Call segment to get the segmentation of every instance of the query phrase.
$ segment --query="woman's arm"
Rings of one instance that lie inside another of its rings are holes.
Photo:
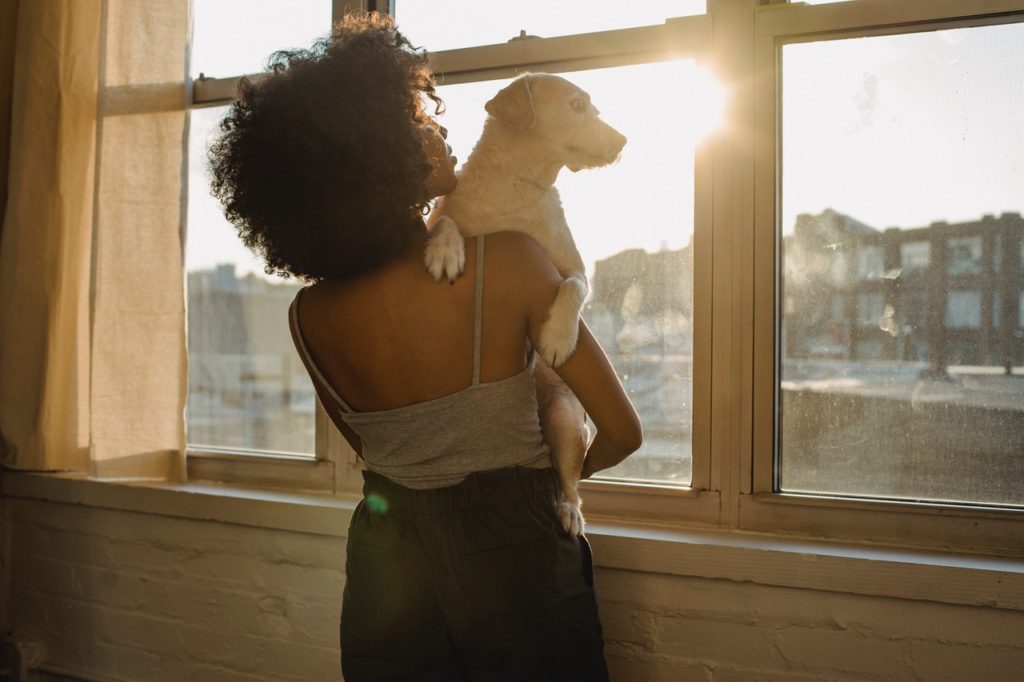
[[[596,433],[588,448],[581,475],[585,479],[597,472],[614,466],[641,447],[643,437],[641,423],[635,410],[605,353],[582,319],[579,323],[579,336],[576,348],[564,364],[555,370],[576,395],[596,427]]]
[[[598,471],[614,466],[641,446],[643,438],[640,420],[605,352],[581,318],[577,346],[565,363],[555,370],[577,397],[596,427],[596,434],[589,446],[583,466],[582,477],[586,478]],[[541,330],[563,279],[540,244],[528,236],[520,235],[515,244],[516,256],[513,266],[518,272],[513,276],[519,283],[520,299],[524,308],[528,335],[533,345],[537,346]]]

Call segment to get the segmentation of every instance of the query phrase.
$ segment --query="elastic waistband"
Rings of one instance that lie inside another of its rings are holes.
[[[363,489],[364,497],[370,506],[393,513],[443,513],[448,511],[486,505],[496,505],[541,495],[554,497],[558,489],[556,474],[551,467],[540,469],[521,467],[513,467],[470,474],[458,484],[441,488],[423,489],[414,489],[403,486],[377,473],[367,470],[363,471],[364,484]]]

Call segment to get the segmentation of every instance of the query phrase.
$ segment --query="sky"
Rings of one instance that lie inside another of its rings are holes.
[[[782,232],[791,230],[796,214],[832,208],[875,227],[919,227],[940,219],[952,222],[978,219],[984,214],[1024,210],[1024,24],[788,45],[783,48]],[[617,165],[573,174],[564,169],[557,180],[569,223],[587,265],[627,248],[660,249],[685,247],[693,232],[693,147],[712,129],[723,131],[720,111],[729,89],[689,59],[565,74],[590,93],[604,120],[621,131],[629,140]],[[458,47],[472,25],[474,43],[504,42],[520,32],[548,36],[659,22],[665,17],[703,11],[703,0],[648,0],[642,3],[531,0],[503,5],[460,0],[396,0],[399,27],[428,51]],[[274,49],[307,45],[330,26],[330,1],[195,0],[193,72],[222,77],[258,72]],[[207,190],[204,146],[223,108],[194,110],[190,156],[188,270],[234,261],[239,273],[262,272],[262,266],[246,251]],[[485,103],[507,80],[441,87],[448,111],[441,118],[457,157],[465,160],[482,127]],[[459,23],[441,20],[458,12]]]

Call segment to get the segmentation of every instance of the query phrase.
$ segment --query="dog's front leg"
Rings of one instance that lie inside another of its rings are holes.
[[[465,265],[465,249],[464,240],[455,222],[447,216],[441,216],[433,226],[424,254],[424,262],[429,273],[438,281],[445,275],[451,283],[463,272]]]
[[[548,317],[541,330],[538,342],[538,349],[543,359],[552,367],[558,367],[563,364],[575,348],[578,338],[580,312],[589,290],[585,274],[580,271],[569,275],[560,286]]]

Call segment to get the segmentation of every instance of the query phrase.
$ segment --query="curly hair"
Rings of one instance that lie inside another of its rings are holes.
[[[267,74],[240,82],[239,96],[220,125],[220,134],[208,151],[213,193],[246,246],[264,260],[266,273],[312,281],[351,277],[375,268],[399,253],[422,224],[430,199],[425,181],[432,171],[417,127],[432,120],[424,108],[424,95],[434,101],[434,114],[443,112],[424,50],[413,47],[388,15],[361,12],[347,15],[310,48],[275,52],[269,59]]]

